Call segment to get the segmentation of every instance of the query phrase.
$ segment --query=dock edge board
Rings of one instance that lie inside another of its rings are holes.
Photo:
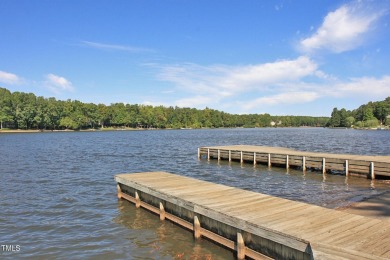
[[[236,217],[230,216],[217,210],[193,202],[188,199],[184,199],[164,191],[143,184],[137,178],[133,179],[130,177],[142,174],[146,175],[151,173],[136,173],[132,174],[122,174],[116,175],[114,179],[117,183],[118,197],[134,203],[137,208],[142,207],[160,216],[161,220],[167,219],[189,230],[193,231],[195,238],[205,237],[236,252],[238,260],[247,257],[254,259],[314,259],[312,249],[309,241],[263,227]],[[162,173],[171,176],[178,176],[170,173]],[[181,176],[180,177],[188,180],[193,178]],[[194,179],[197,182],[205,182]]]

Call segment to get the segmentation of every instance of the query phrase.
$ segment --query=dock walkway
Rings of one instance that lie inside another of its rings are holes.
[[[166,218],[181,225],[194,232],[195,237],[203,236],[215,241],[237,252],[237,257],[241,259],[248,257],[255,259],[263,259],[268,257],[278,259],[390,259],[390,221],[370,218],[271,196],[163,172],[146,172],[144,173],[121,174],[114,177],[118,185],[118,197],[131,201],[138,207],[143,207],[159,215],[162,220]]]
[[[320,170],[325,174],[328,170],[343,172],[348,176],[350,174],[365,175],[373,180],[378,176],[390,177],[390,156],[370,156],[362,155],[340,154],[325,153],[298,151],[293,149],[277,147],[242,145],[233,145],[231,146],[218,146],[202,147],[198,148],[198,157],[201,158],[205,157],[209,159],[227,160],[231,161],[236,160],[242,163],[248,162],[254,164],[261,163],[270,166],[275,165],[289,168],[290,166],[303,168],[304,172],[308,168]]]

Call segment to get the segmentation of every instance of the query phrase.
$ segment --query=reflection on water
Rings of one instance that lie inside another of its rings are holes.
[[[194,239],[191,231],[188,231],[176,225],[169,221],[161,221],[158,216],[146,210],[139,208],[138,210],[132,203],[122,200],[118,200],[119,215],[114,220],[114,222],[122,225],[132,232],[131,242],[136,245],[137,251],[132,254],[132,258],[147,259],[210,259],[235,259],[233,252],[224,249],[205,239]]]
[[[307,151],[311,151],[382,155],[390,155],[390,131],[367,131],[320,129],[292,129],[241,129],[137,131],[15,134],[0,134],[0,244],[20,245],[20,252],[0,252],[0,258],[14,259],[16,256],[37,259],[47,258],[80,259],[88,258],[103,259],[233,259],[232,253],[203,239],[195,241],[191,233],[167,221],[161,222],[158,217],[142,209],[137,209],[129,203],[117,199],[113,176],[119,173],[153,171],[165,171],[213,182],[331,208],[340,207],[389,190],[389,182],[378,180],[371,181],[364,178],[348,177],[327,174],[324,178],[320,172],[304,172],[292,169],[272,168],[262,165],[240,164],[236,162],[197,160],[197,150],[199,146],[231,145],[237,144],[281,146]]]

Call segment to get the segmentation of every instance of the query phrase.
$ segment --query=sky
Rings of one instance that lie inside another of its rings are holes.
[[[390,95],[390,0],[362,0],[356,1],[322,0],[149,0],[38,0],[0,0],[0,86],[13,92],[18,91],[64,100],[70,99],[103,104],[121,103],[186,107],[202,109],[206,107],[234,114],[253,114],[329,116],[334,107],[352,110],[369,101],[381,101]]]

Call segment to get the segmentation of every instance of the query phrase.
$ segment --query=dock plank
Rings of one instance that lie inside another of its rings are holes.
[[[390,221],[369,218],[341,211],[334,210],[244,190],[182,176],[162,172],[140,173],[117,175],[115,180],[120,184],[149,194],[161,200],[170,202],[189,210],[200,216],[204,216],[208,218],[265,239],[298,251],[305,252],[308,243],[310,243],[314,258],[327,259],[347,259],[351,257],[355,259],[385,259],[389,257],[390,251]],[[276,244],[265,250],[269,254],[273,250],[283,252]],[[269,245],[269,241],[264,244]]]

